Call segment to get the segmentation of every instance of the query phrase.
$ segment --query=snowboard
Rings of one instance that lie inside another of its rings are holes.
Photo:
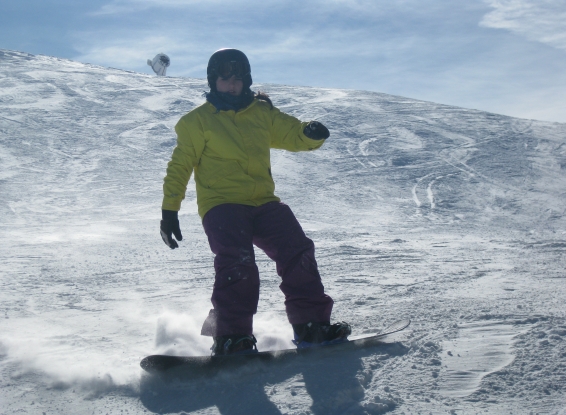
[[[323,353],[331,353],[389,344],[384,340],[387,336],[403,330],[409,326],[410,319],[396,321],[377,334],[370,334],[351,337],[342,342],[300,349],[287,349],[271,351],[263,351],[255,353],[235,355],[201,356],[187,356],[153,355],[145,357],[139,364],[145,371],[154,374],[161,374],[181,371],[186,375],[197,377],[205,374],[210,375],[226,370],[266,363],[280,362],[303,355]]]

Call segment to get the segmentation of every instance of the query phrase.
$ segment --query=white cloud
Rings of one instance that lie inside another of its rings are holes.
[[[260,0],[235,0],[228,2],[224,0],[113,0],[109,3],[104,5],[96,12],[92,15],[109,15],[135,13],[157,8],[162,10],[171,9],[193,9],[197,8],[204,9],[209,9],[218,8],[219,12],[241,8],[248,8],[252,7],[256,8],[268,6],[267,2]]]
[[[485,0],[494,10],[485,15],[479,24],[485,27],[501,29],[505,29],[534,41],[545,43],[557,48],[566,49],[566,0]]]
[[[423,7],[422,0],[392,0],[388,2],[380,2],[373,0],[289,0],[283,1],[275,0],[144,0],[111,0],[92,15],[104,15],[127,14],[147,11],[148,9],[171,10],[207,10],[220,15],[230,12],[238,13],[245,12],[250,14],[261,15],[276,13],[281,10],[294,10],[298,17],[303,16],[310,16],[313,23],[331,13],[336,13],[341,16],[352,15],[358,17],[362,15],[366,18],[372,18],[394,13],[434,14],[438,11],[443,10],[448,0],[427,1],[427,6]]]
[[[129,13],[145,11],[146,10],[153,7],[168,8],[183,8],[192,6],[204,2],[201,0],[164,0],[160,1],[152,0],[114,0],[109,3],[102,6],[98,11],[93,13],[93,15],[108,15]]]

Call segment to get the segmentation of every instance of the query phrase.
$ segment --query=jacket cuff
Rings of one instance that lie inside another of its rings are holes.
[[[162,209],[162,218],[165,222],[166,221],[178,220],[178,211],[175,211]]]

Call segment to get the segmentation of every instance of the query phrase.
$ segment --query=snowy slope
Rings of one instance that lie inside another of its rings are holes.
[[[297,362],[249,374],[240,372],[199,382],[165,384],[142,375],[138,360],[150,353],[207,354],[211,339],[199,336],[200,326],[211,305],[212,258],[198,218],[192,181],[180,214],[184,240],[179,250],[170,251],[158,235],[162,178],[175,141],[174,126],[179,117],[204,101],[205,81],[198,79],[162,78],[0,49],[0,307],[0,414],[122,414],[126,413],[261,414],[566,413],[566,124],[525,120],[376,93],[275,85],[253,85],[269,93],[277,107],[302,119],[321,119],[333,134],[321,150],[310,153],[272,152],[272,168],[279,196],[290,205],[317,247],[317,257],[327,290],[335,300],[335,318],[350,321],[358,333],[375,331],[400,317],[410,317],[414,324],[390,347]],[[261,350],[289,347],[291,337],[273,264],[258,251],[263,286],[255,330]]]

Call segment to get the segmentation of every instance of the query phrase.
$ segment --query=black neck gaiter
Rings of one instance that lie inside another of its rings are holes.
[[[208,102],[215,106],[218,111],[226,111],[231,110],[238,111],[249,106],[253,102],[254,98],[254,93],[248,88],[239,95],[235,96],[228,93],[224,93],[216,91],[211,91],[205,95]]]

